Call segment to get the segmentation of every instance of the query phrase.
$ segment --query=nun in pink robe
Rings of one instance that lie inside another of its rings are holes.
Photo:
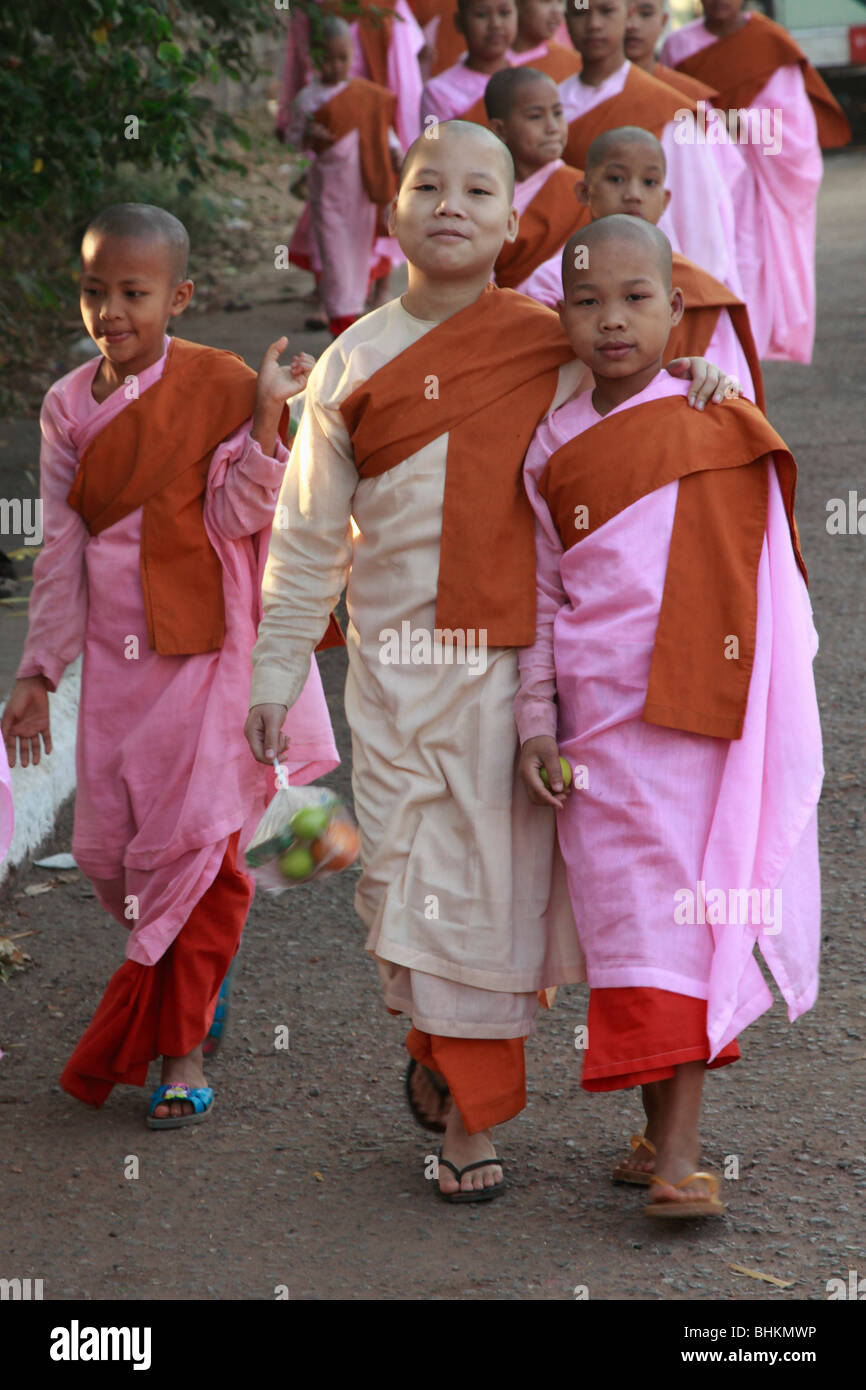
[[[759,355],[763,358],[811,363],[815,329],[815,253],[817,201],[824,170],[814,111],[798,65],[779,67],[755,97],[750,111],[782,114],[779,147],[748,142],[738,146],[747,163],[751,178],[738,197],[738,218],[749,241],[750,255],[740,257],[743,287]],[[662,48],[661,61],[672,67],[717,41],[700,19],[670,35]]]
[[[378,261],[383,248],[388,248],[388,260],[404,259],[398,247],[395,255],[389,254],[393,239],[376,237],[378,210],[370,200],[364,187],[360,159],[360,133],[355,128],[319,154],[308,151],[311,162],[307,173],[309,230],[316,253],[310,264],[320,270],[319,291],[333,332],[338,333],[363,313],[371,276],[371,259]],[[315,78],[295,97],[288,139],[298,148],[303,148],[305,123],[317,110],[345,89],[347,82],[327,85]],[[402,153],[396,133],[391,132],[392,147],[398,154]],[[300,239],[293,239],[293,246],[300,245]]]
[[[419,113],[422,85],[418,56],[425,44],[425,37],[406,0],[396,0],[387,63],[387,86],[397,97],[397,133],[403,147],[407,148],[420,132]],[[309,19],[300,11],[290,18],[287,33],[281,89],[275,126],[278,136],[286,138],[294,102],[301,89],[314,77],[310,49]],[[355,56],[349,75],[373,80],[359,40],[359,20],[346,16],[352,32]]]
[[[573,768],[585,770],[556,821],[590,988],[648,987],[706,1000],[710,1062],[773,1002],[755,957],[757,945],[794,1020],[814,1003],[817,994],[820,906],[816,808],[822,780],[821,739],[812,665],[817,644],[807,592],[794,556],[779,484],[771,468],[768,521],[758,575],[757,642],[743,733],[739,740],[704,737],[652,725],[642,720],[679,486],[675,481],[640,499],[566,551],[537,484],[552,453],[601,420],[587,392],[557,410],[539,427],[526,459],[525,482],[536,517],[538,620],[536,644],[520,653],[521,687],[514,706],[521,742],[541,734],[553,736]],[[710,889],[765,889],[778,912],[774,923],[717,924],[697,907],[692,924],[675,918],[678,891],[687,890],[700,897],[700,883]],[[688,392],[688,385],[663,373],[617,411]]]
[[[72,852],[104,907],[127,929],[126,958],[150,966],[163,956],[219,872],[230,837],[239,830],[241,850],[251,836],[272,791],[273,775],[254,761],[243,738],[251,654],[261,613],[260,588],[271,526],[287,454],[279,442],[275,458],[266,457],[249,435],[249,422],[214,451],[203,512],[207,534],[222,564],[226,630],[220,650],[183,657],[163,656],[149,647],[140,571],[141,508],[94,536],[66,500],[86,445],[128,404],[123,388],[97,404],[90,391],[101,357],[70,372],[50,389],[43,404],[41,469],[45,546],[35,563],[28,634],[17,677],[43,675],[54,691],[66,667],[83,651],[76,761],[78,782]],[[291,740],[288,767],[293,783],[307,783],[333,769],[339,761],[315,659],[302,695],[284,726]],[[139,395],[161,378],[166,355],[138,376]],[[137,899],[137,918],[128,911],[130,897]]]

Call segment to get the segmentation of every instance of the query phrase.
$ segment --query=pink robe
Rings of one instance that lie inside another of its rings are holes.
[[[378,211],[367,195],[361,173],[359,131],[355,128],[318,155],[308,151],[311,162],[307,174],[309,197],[309,226],[316,254],[310,257],[312,266],[320,270],[320,295],[329,319],[363,314],[370,281],[371,263],[379,259],[375,248]],[[346,83],[327,86],[315,79],[301,90],[295,100],[289,132],[292,143],[301,148],[306,119],[346,88]],[[292,246],[295,253],[302,248],[303,217],[298,224]],[[394,147],[400,148],[395,134]]]
[[[98,363],[91,360],[56,382],[43,402],[41,468],[45,545],[35,564],[28,634],[18,676],[44,674],[55,689],[67,665],[84,650],[76,757],[78,782],[72,850],[103,905],[129,930],[126,957],[150,966],[160,959],[218,873],[231,834],[241,828],[241,847],[249,840],[273,787],[273,772],[254,761],[242,733],[248,704],[251,653],[261,612],[260,587],[273,515],[288,453],[279,444],[277,458],[265,457],[244,426],[216,449],[210,466],[204,510],[205,529],[222,565],[227,635],[219,651],[184,657],[165,657],[149,648],[140,573],[141,508],[92,538],[82,517],[65,502],[82,453],[93,438],[127,403],[122,387],[99,405],[90,392]],[[291,740],[289,768],[294,782],[307,783],[333,769],[339,761],[315,659],[302,695],[283,725]],[[166,356],[138,376],[140,394],[161,377]]]
[[[741,179],[722,175],[722,169],[735,160],[739,167],[739,156],[733,148],[678,144],[675,138],[675,124],[669,121],[659,136],[667,162],[666,187],[672,191],[671,203],[658,224],[676,250],[693,260],[739,295],[743,293],[737,263],[737,236],[735,210],[735,194]],[[581,81],[580,73],[568,78],[559,87],[566,119],[570,123],[604,101],[621,93],[627,80],[631,64],[627,61],[598,87],[592,87]],[[720,157],[715,152],[720,149],[725,151]]]
[[[462,117],[467,110],[483,98],[490,75],[466,68],[467,54],[463,54],[457,62],[424,85],[421,98],[421,119],[422,125],[428,117],[434,117],[441,122]],[[508,52],[506,56],[509,65],[518,65],[521,55]]]
[[[561,271],[562,247],[557,252],[535,269],[528,278],[514,288],[518,291],[553,309],[562,298],[562,278]],[[543,188],[550,176],[558,169],[565,166],[561,159],[549,163],[525,179],[516,183],[514,193],[514,204],[520,216],[539,193],[543,197]],[[575,197],[575,217],[576,221],[581,209]]]
[[[6,750],[5,743],[0,739],[0,867],[3,864],[11,843],[14,827],[14,808],[11,784],[11,777]]]
[[[591,988],[652,987],[706,999],[711,1058],[773,1003],[753,954],[756,941],[794,1019],[812,1005],[817,994],[820,911],[816,808],[822,779],[821,738],[812,666],[817,644],[807,592],[795,561],[778,481],[771,469],[768,525],[758,572],[757,644],[742,738],[730,742],[653,726],[642,719],[679,484],[671,483],[642,498],[565,552],[537,482],[551,454],[600,420],[587,392],[561,407],[540,426],[526,458],[526,487],[536,515],[538,630],[536,644],[520,654],[521,688],[514,707],[521,741],[540,734],[553,735],[579,777],[557,824]],[[702,925],[697,904],[693,926],[675,921],[676,893],[688,889],[699,899],[701,883],[713,889],[780,889],[781,931],[766,917],[757,925]],[[660,373],[643,392],[618,409],[688,392],[688,384]]]
[[[815,329],[815,253],[817,201],[824,169],[814,113],[799,66],[792,65],[779,68],[754,98],[750,111],[782,112],[782,143],[777,153],[765,154],[761,144],[745,143],[739,147],[751,174],[750,184],[738,200],[738,218],[749,240],[749,253],[740,257],[743,284],[759,355],[764,358],[811,363]],[[662,50],[662,62],[673,66],[717,41],[700,20],[670,35]]]

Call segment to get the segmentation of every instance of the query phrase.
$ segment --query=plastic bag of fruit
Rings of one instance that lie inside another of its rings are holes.
[[[278,790],[266,810],[245,852],[246,865],[252,876],[269,893],[278,894],[290,888],[347,867],[357,860],[360,850],[360,837],[351,815],[339,797],[328,788],[312,786],[290,786],[285,768],[275,761]]]

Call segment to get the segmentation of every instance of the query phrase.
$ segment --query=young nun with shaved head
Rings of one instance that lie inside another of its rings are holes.
[[[669,22],[670,12],[669,0],[632,0],[628,13],[625,34],[625,54],[630,62],[652,76],[686,95],[693,101],[703,100],[712,103],[717,94],[712,87],[658,61],[657,56],[663,34]]]
[[[495,283],[528,295],[553,309],[561,298],[561,249],[570,235],[589,218],[588,209],[577,200],[577,192],[583,183],[583,172],[565,164],[561,157],[566,142],[567,130],[558,89],[553,79],[528,67],[511,67],[493,75],[485,90],[485,104],[491,129],[505,142],[514,160],[515,172],[514,206],[519,216],[517,237],[504,245],[495,265]]]
[[[301,390],[313,361],[303,355],[280,367],[285,337],[267,349],[257,376],[234,355],[183,341],[165,332],[192,298],[186,229],[172,214],[151,205],[121,204],[107,208],[89,224],[81,250],[81,313],[99,354],[52,385],[43,403],[41,469],[45,544],[35,563],[27,641],[1,726],[11,763],[36,764],[51,751],[49,700],[67,666],[83,653],[76,759],[78,772],[72,852],[103,906],[129,931],[125,959],[60,1078],[65,1091],[98,1107],[117,1083],[144,1086],[150,1061],[162,1057],[162,1083],[151,1098],[147,1124],[158,1129],[203,1121],[214,1101],[202,1071],[202,1050],[223,980],[236,952],[253,890],[239,855],[263,811],[269,784],[241,736],[266,546],[287,455],[277,433],[286,398]],[[308,659],[288,728],[292,745],[288,767],[295,781],[310,781],[338,763],[317,667]]]
[[[762,373],[746,305],[727,287],[680,253],[673,253],[674,282],[683,293],[683,314],[671,331],[667,349],[670,356],[704,355],[740,381],[742,393],[764,409],[765,401]],[[615,213],[636,216],[657,226],[671,200],[671,191],[665,188],[666,162],[663,148],[655,136],[639,127],[622,127],[598,136],[589,147],[586,172],[577,189],[580,201],[595,220]]]
[[[844,111],[786,29],[758,12],[744,9],[742,0],[703,0],[704,16],[669,36],[661,53],[665,62],[686,76],[711,84],[718,92],[706,131],[709,140],[721,124],[739,144],[750,174],[749,185],[741,192],[741,219],[750,237],[740,261],[743,286],[752,314],[758,348],[762,357],[810,363],[815,331],[815,244],[817,201],[823,172],[821,149],[843,147],[852,137]]]
[[[537,816],[516,776],[517,743],[511,706],[517,689],[517,649],[535,640],[533,519],[520,477],[524,453],[538,420],[588,382],[553,311],[488,282],[501,246],[516,234],[511,155],[498,137],[480,126],[448,121],[408,151],[390,221],[410,267],[408,293],[360,319],[327,349],[310,375],[304,415],[279,499],[290,523],[272,535],[263,595],[265,612],[255,650],[247,738],[263,762],[282,749],[280,727],[299,694],[305,668],[344,584],[349,617],[346,710],[352,734],[352,789],[362,841],[362,866],[355,901],[391,1012],[410,1017],[408,1095],[416,1119],[444,1135],[437,1187],[447,1200],[480,1201],[501,1194],[503,1175],[491,1132],[525,1105],[524,1041],[534,1028],[538,991],[580,974],[579,950],[551,818]],[[727,379],[714,372],[702,396],[720,398]],[[707,364],[691,366],[701,380]]]
[[[581,67],[581,59],[571,46],[556,41],[561,30],[568,37],[564,27],[566,0],[517,0],[518,26],[517,36],[512,46],[515,62],[527,64],[558,82],[579,71]]]
[[[522,747],[519,770],[540,818],[555,819],[590,989],[582,1087],[593,1092],[641,1086],[647,1126],[614,1172],[614,1179],[652,1187],[647,1213],[657,1219],[721,1214],[718,1177],[701,1168],[699,1126],[705,1073],[739,1059],[737,1036],[773,1003],[755,956],[756,945],[795,1020],[816,1000],[820,933],[816,807],[822,779],[821,740],[811,661],[817,647],[793,511],[795,464],[786,446],[755,405],[736,397],[706,415],[685,408],[684,385],[660,370],[668,339],[683,312],[682,294],[672,280],[671,247],[659,229],[634,216],[613,215],[594,222],[571,238],[563,254],[562,322],[576,355],[593,374],[595,387],[547,416],[528,451],[524,477],[536,520],[537,636],[519,656],[521,687],[515,706]],[[573,786],[557,794],[551,774],[562,754],[575,769]]]

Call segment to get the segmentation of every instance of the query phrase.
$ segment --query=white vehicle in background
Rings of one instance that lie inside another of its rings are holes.
[[[843,70],[861,66],[866,74],[866,0],[774,0],[761,6],[768,15],[787,28],[816,68]]]

